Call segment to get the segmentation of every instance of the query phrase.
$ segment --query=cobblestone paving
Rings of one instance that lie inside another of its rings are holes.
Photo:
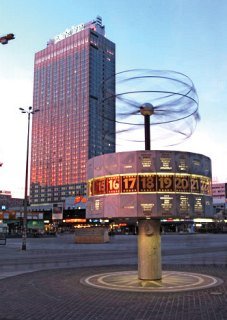
[[[116,266],[73,268],[38,271],[0,280],[0,320],[103,320],[201,320],[222,320],[227,319],[227,269],[226,265],[179,265],[175,266],[171,265],[163,265],[163,270],[173,270],[193,272],[216,276],[220,278],[224,281],[220,286],[212,288],[178,293],[145,293],[114,291],[102,289],[86,286],[80,283],[80,279],[87,276],[98,273],[128,270],[136,270],[137,266],[131,266]]]

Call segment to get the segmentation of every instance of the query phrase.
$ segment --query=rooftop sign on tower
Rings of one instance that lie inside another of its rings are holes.
[[[103,35],[104,35],[105,31],[105,29],[103,25],[102,24],[102,18],[99,16],[97,16],[96,19],[91,21],[87,23],[82,23],[75,26],[70,26],[72,27],[68,28],[63,32],[54,37],[54,39],[52,39],[48,42],[48,46],[50,44],[54,44],[70,36],[83,30],[87,28],[93,29],[99,33]]]

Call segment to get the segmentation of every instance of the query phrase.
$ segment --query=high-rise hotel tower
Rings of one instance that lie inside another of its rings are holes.
[[[33,205],[38,204],[63,202],[67,197],[86,194],[86,164],[88,159],[97,155],[115,152],[115,101],[104,97],[107,92],[115,93],[115,44],[105,37],[105,31],[101,17],[90,22],[71,27],[48,42],[47,47],[35,54],[33,108],[40,110],[33,116],[32,131],[30,187],[30,201]],[[107,91],[103,90],[103,82]]]

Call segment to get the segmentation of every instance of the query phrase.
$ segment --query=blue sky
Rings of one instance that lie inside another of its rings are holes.
[[[94,1],[62,0],[19,0],[0,0],[0,34],[15,32],[16,39],[4,46],[0,45],[0,117],[1,121],[0,130],[0,160],[5,164],[0,169],[0,190],[10,190],[14,197],[23,197],[24,189],[27,117],[20,113],[18,108],[32,105],[33,73],[34,54],[45,47],[48,40],[71,26],[90,21],[100,14],[106,29],[106,36],[116,44],[117,56],[116,72],[137,68],[171,70],[182,72],[191,78],[197,90],[201,119],[193,136],[186,142],[171,149],[202,153],[212,158],[213,178],[221,182],[227,182],[227,162],[225,158],[227,154],[226,140],[227,134],[227,115],[226,111],[227,91],[227,1],[223,0],[122,0],[109,1],[105,0]]]

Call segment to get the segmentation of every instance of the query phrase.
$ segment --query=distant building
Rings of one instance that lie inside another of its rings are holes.
[[[220,217],[227,218],[227,183],[214,183],[213,182],[212,187],[213,205],[216,215]]]
[[[100,89],[102,83],[108,79],[108,90],[115,94],[115,44],[105,37],[105,31],[101,17],[90,22],[71,27],[48,42],[47,47],[35,54],[33,107],[40,110],[33,116],[32,131],[30,194],[30,201],[33,206],[41,204],[60,203],[64,202],[67,197],[73,197],[86,194],[86,164],[89,158],[102,154],[115,152],[115,101],[108,99],[103,102],[103,93]]]
[[[23,199],[17,198],[12,198],[12,196],[10,191],[6,191],[0,190],[0,211],[3,211],[9,209],[13,207],[18,207],[23,206]]]
[[[212,183],[212,191],[213,199],[218,201],[219,200],[223,201],[224,200],[227,198],[227,183]]]

